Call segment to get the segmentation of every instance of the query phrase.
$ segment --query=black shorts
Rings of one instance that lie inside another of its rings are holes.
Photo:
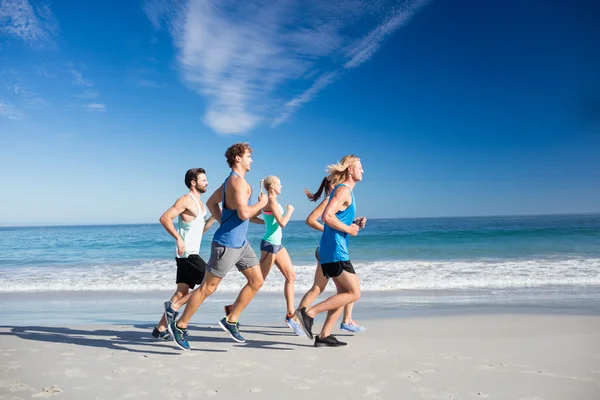
[[[351,262],[349,261],[338,261],[336,262],[326,263],[322,263],[321,266],[324,275],[328,278],[332,278],[337,277],[342,274],[343,271],[353,274],[355,274],[355,271]]]
[[[192,289],[197,285],[200,285],[204,277],[207,265],[203,259],[199,255],[193,254],[185,258],[176,258],[177,267],[176,284],[183,283],[187,285]]]

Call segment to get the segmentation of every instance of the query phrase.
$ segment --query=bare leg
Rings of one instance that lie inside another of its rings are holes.
[[[177,327],[183,329],[187,328],[189,321],[204,300],[215,292],[222,278],[220,278],[207,271],[203,281],[199,288],[193,291],[189,297],[185,310],[177,323]]]
[[[265,282],[258,264],[242,271],[242,273],[246,278],[248,282],[242,289],[238,297],[234,303],[231,312],[227,317],[227,322],[237,322],[241,313],[247,306]]]
[[[285,278],[284,291],[284,295],[286,300],[287,310],[287,316],[294,316],[295,312],[294,301],[294,289],[296,277],[296,273],[293,267],[291,259],[286,249],[282,248],[277,254],[275,258],[275,263]]]
[[[320,263],[318,261],[317,267],[315,271],[314,283],[310,290],[305,294],[300,303],[299,308],[306,307],[308,308],[320,294],[324,291],[326,286],[328,282],[328,278],[323,274]]]
[[[270,271],[275,261],[276,255],[265,251],[261,251],[260,267],[263,278],[263,280],[266,279],[266,278]]]
[[[343,320],[342,320],[344,324],[349,324],[352,320],[352,313],[354,305],[354,303],[347,304],[349,305],[344,306],[343,313]]]
[[[357,276],[346,271],[343,271],[342,274],[337,277],[333,278],[337,288],[338,288],[338,293],[330,297],[324,301],[308,309],[307,310],[307,314],[313,318],[317,315],[323,312],[336,309],[344,306],[347,304],[358,301],[360,297],[360,283]]]
[[[189,296],[189,291],[190,287],[184,283],[178,283],[176,292],[173,295],[170,300],[173,304],[174,303],[183,298],[187,299]],[[166,328],[166,320],[163,312],[163,314],[158,325],[158,331],[163,332]],[[185,302],[181,303],[185,305]]]
[[[338,319],[341,314],[343,307],[339,307],[336,309],[330,310],[329,309],[319,337],[323,338],[327,337],[331,334],[331,330],[332,330],[335,323]],[[343,293],[346,291],[344,286],[339,282],[337,278],[333,278],[338,293]]]

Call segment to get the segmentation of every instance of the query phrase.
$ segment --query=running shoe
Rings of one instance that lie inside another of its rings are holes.
[[[164,341],[171,339],[171,335],[167,330],[160,332],[157,327],[154,327],[152,334],[153,337],[162,340],[166,340]]]
[[[306,311],[306,307],[303,307],[296,310],[296,315],[298,319],[299,320],[303,330],[309,339],[313,339],[312,327],[314,322],[314,319],[307,314]]]
[[[304,332],[302,327],[300,323],[295,321],[293,318],[286,315],[285,321],[288,327],[293,330],[296,335],[299,336],[306,336],[306,333]]]
[[[190,350],[190,346],[188,340],[188,330],[177,327],[177,323],[175,321],[168,326],[168,330],[177,346],[183,350]]]
[[[342,342],[337,339],[334,335],[329,335],[329,336],[322,338],[320,336],[316,336],[314,346],[317,347],[335,347],[346,346],[347,344],[346,342]]]
[[[173,310],[171,301],[167,301],[165,302],[164,303],[164,315],[166,320],[167,326],[173,323],[176,319],[179,313],[177,311]]]
[[[219,324],[224,331],[228,333],[231,338],[235,341],[241,343],[245,343],[246,341],[241,335],[239,332],[239,325],[236,321],[236,323],[230,323],[228,322],[226,317],[224,317],[220,322],[219,320]]]
[[[355,321],[351,320],[348,324],[346,324],[342,322],[340,325],[340,330],[345,331],[356,333],[365,331],[366,329],[365,327],[358,325]]]

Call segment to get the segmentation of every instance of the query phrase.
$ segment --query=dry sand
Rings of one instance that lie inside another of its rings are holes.
[[[307,338],[293,336],[286,326],[241,326],[248,344],[236,344],[216,325],[194,325],[190,328],[192,351],[182,352],[171,342],[161,342],[151,339],[149,326],[0,327],[0,399],[24,399],[55,396],[62,399],[181,399],[209,397],[227,399],[263,398],[268,399],[461,399],[600,400],[600,316],[538,315],[473,315],[368,320],[368,331],[354,335],[340,333],[339,338],[349,343],[345,348],[314,348]]]

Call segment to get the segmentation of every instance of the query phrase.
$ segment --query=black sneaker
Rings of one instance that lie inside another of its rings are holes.
[[[312,328],[314,322],[313,318],[307,315],[306,311],[306,307],[303,307],[296,310],[296,315],[301,324],[302,328],[306,334],[308,338],[312,340],[313,339]]]
[[[162,340],[167,340],[171,339],[171,335],[170,334],[167,330],[160,332],[157,327],[154,327],[152,334],[153,337]]]
[[[348,343],[339,341],[334,335],[329,335],[329,336],[322,338],[320,336],[316,336],[314,346],[317,347],[338,347],[348,345],[346,344]]]

